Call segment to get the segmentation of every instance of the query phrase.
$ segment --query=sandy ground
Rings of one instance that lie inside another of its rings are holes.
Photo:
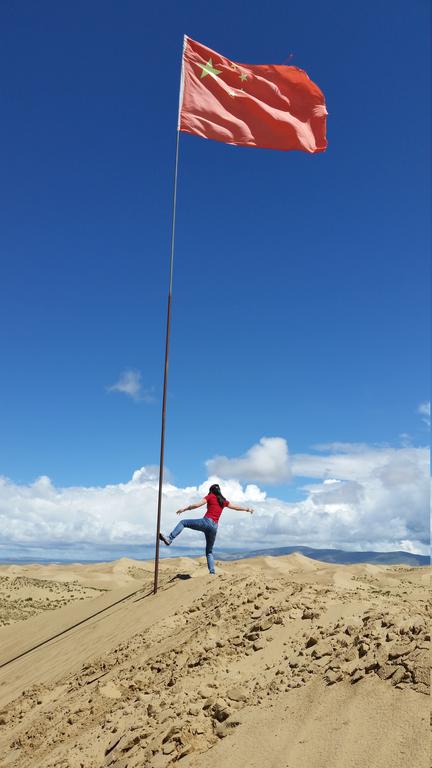
[[[55,610],[76,600],[84,600],[100,594],[102,590],[83,586],[76,578],[69,581],[59,581],[55,578],[50,578],[14,572],[19,566],[0,566],[0,626],[5,626],[26,620],[42,612]]]
[[[10,623],[0,628],[0,765],[5,768],[161,768],[179,763],[184,768],[206,768],[215,764],[232,768],[387,768],[429,768],[429,653],[430,649],[428,589],[431,569],[389,566],[324,564],[296,554],[277,558],[265,557],[219,564],[218,576],[209,578],[204,560],[178,558],[161,561],[159,595],[152,595],[152,564],[123,559],[110,564],[59,566],[4,566],[0,568],[0,623]]]

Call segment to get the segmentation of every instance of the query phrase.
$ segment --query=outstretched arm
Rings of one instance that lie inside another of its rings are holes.
[[[192,504],[184,508],[177,510],[176,514],[181,514],[186,511],[192,510],[200,507],[207,503],[206,499],[204,498],[198,502],[194,504]]]
[[[228,506],[228,508],[238,511],[243,511],[248,512],[252,514],[254,512],[253,508],[247,507],[249,508],[245,508],[233,505],[234,504],[229,503]]]

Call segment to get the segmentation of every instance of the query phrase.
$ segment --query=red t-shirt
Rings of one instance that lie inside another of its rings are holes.
[[[212,519],[214,522],[218,523],[218,522],[223,510],[220,506],[215,494],[211,493],[206,496],[205,498],[207,502],[207,511],[204,517]],[[223,503],[223,507],[229,506],[229,501],[225,500]]]

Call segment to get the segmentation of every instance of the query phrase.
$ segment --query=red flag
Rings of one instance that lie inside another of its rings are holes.
[[[326,150],[326,118],[327,112],[323,93],[304,71],[296,67],[283,65],[249,65],[235,62],[185,36],[179,114],[179,130],[229,144],[286,150],[299,150],[314,153]]]

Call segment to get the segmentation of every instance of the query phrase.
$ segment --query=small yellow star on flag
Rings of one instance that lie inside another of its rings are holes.
[[[210,58],[206,64],[198,64],[198,65],[202,70],[200,77],[203,78],[207,75],[210,75],[216,79],[216,76],[220,74],[222,70],[217,70],[217,69],[213,67],[212,59]]]
[[[248,79],[248,75],[244,73],[241,73],[240,76],[240,80],[242,81],[246,81]]]

